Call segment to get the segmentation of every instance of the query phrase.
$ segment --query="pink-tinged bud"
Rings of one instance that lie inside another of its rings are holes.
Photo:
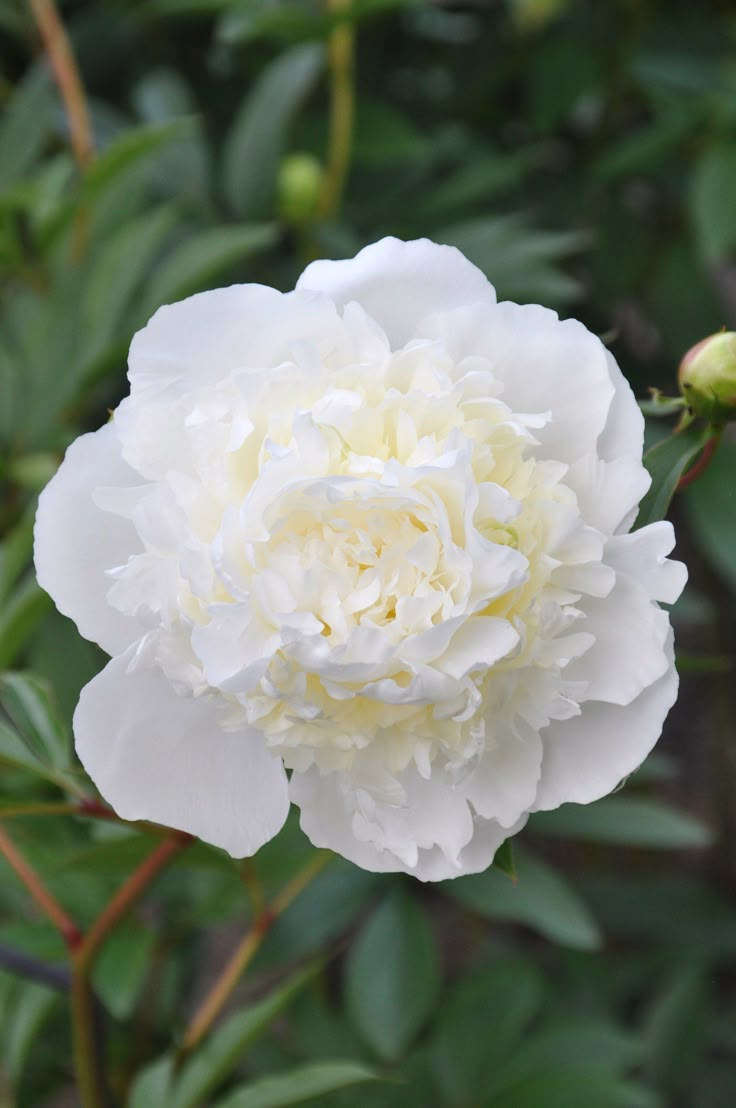
[[[723,331],[704,339],[689,350],[681,362],[678,375],[681,391],[689,407],[694,414],[717,424],[736,419],[736,333]]]

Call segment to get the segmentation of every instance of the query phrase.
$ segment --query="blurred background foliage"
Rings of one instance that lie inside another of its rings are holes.
[[[541,301],[580,318],[608,341],[640,397],[654,384],[671,390],[683,350],[722,325],[736,326],[736,13],[730,0],[353,0],[69,0],[60,6],[83,77],[93,133],[91,149],[70,128],[34,19],[46,2],[0,1],[0,669],[0,820],[64,907],[86,926],[157,841],[148,830],[53,811],[91,793],[71,753],[70,718],[79,690],[104,661],[36,587],[30,563],[34,499],[79,431],[97,427],[125,392],[125,354],[131,337],[157,306],[214,284],[255,280],[287,289],[312,256],[344,256],[387,233],[454,243],[486,272],[504,298]],[[93,972],[106,1027],[105,1066],[113,1101],[135,1108],[256,1108],[303,1103],[364,1108],[731,1108],[736,1102],[736,751],[734,685],[736,638],[736,442],[725,440],[705,477],[675,503],[681,550],[692,582],[674,612],[684,687],[660,746],[621,793],[590,807],[534,816],[515,853],[516,882],[501,868],[434,887],[367,873],[333,858],[276,918],[215,1029],[171,1076],[187,1022],[252,921],[315,855],[294,821],[249,864],[199,844],[183,851],[142,903],[111,933]],[[63,1108],[74,1104],[64,946],[0,858],[0,1105],[4,1108]],[[355,34],[355,119],[344,190],[324,184],[335,39]]]

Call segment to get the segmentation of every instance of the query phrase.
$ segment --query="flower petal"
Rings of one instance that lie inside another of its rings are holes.
[[[651,484],[651,478],[640,459],[633,456],[623,456],[606,463],[595,455],[591,454],[580,459],[571,466],[565,476],[564,483],[575,492],[582,516],[588,524],[606,534],[628,529],[636,515],[639,503]]]
[[[485,751],[467,786],[468,797],[479,815],[495,821],[503,827],[512,827],[534,802],[540,776],[543,748],[539,734],[528,728],[528,734],[521,736],[506,734],[498,745]]]
[[[414,335],[417,324],[431,313],[481,301],[489,305],[496,303],[495,291],[482,272],[471,263],[454,247],[436,244],[426,239],[405,242],[388,237],[363,249],[352,259],[337,261],[316,260],[307,267],[297,283],[297,289],[319,290],[328,294],[340,309],[355,300],[384,329],[394,349],[398,349]]]
[[[658,521],[632,533],[614,536],[607,544],[605,558],[617,572],[626,575],[641,585],[655,600],[669,604],[675,603],[684,589],[688,575],[687,567],[683,563],[666,558],[675,545],[674,529],[669,521]]]
[[[382,872],[405,872],[422,878],[422,859],[437,847],[446,860],[447,875],[459,872],[459,856],[473,834],[473,818],[463,789],[452,785],[439,770],[429,779],[422,778],[415,769],[406,770],[397,781],[400,799],[394,796],[382,798],[361,785],[360,778],[353,773],[335,773],[323,776],[314,767],[304,773],[293,773],[290,785],[291,799],[301,807],[301,827],[315,845],[331,849],[366,869]]]
[[[145,628],[109,605],[106,598],[113,581],[105,572],[126,563],[129,557],[142,551],[140,539],[130,521],[102,510],[93,501],[94,489],[106,486],[131,487],[142,481],[123,459],[115,425],[112,421],[94,433],[81,436],[69,448],[60,468],[40,495],[34,534],[34,558],[39,583],[51,596],[59,610],[73,620],[84,637],[98,643],[108,654],[119,654],[143,635]]]
[[[281,829],[289,808],[287,779],[281,761],[269,752],[261,735],[250,728],[226,732],[219,726],[215,699],[179,696],[159,670],[127,670],[133,650],[115,659],[83,689],[74,718],[76,748],[83,765],[101,793],[124,820],[148,819],[192,834],[239,857],[250,856]]]
[[[129,357],[129,376],[133,396],[147,388],[161,389],[181,381],[189,388],[216,383],[228,377],[234,370],[264,368],[293,359],[298,345],[311,344],[326,361],[347,341],[347,332],[330,299],[315,293],[301,292],[281,293],[274,289],[256,284],[242,284],[203,292],[176,303],[159,308],[145,327],[133,337]]]
[[[589,803],[611,792],[629,774],[641,764],[660,736],[664,720],[677,695],[678,681],[670,633],[667,645],[668,671],[625,707],[597,701],[583,703],[581,715],[568,720],[552,722],[541,734],[544,749],[540,786],[532,810],[553,809],[566,802]]]
[[[610,351],[605,350],[607,364],[610,377],[615,389],[615,395],[608,412],[605,428],[598,441],[597,450],[602,459],[608,461],[621,457],[632,457],[637,463],[641,461],[644,438],[644,418],[628,382],[623,375]]]
[[[565,670],[565,679],[587,682],[586,700],[599,700],[621,705],[627,705],[665,673],[670,663],[668,652],[669,617],[650,598],[643,588],[626,576],[620,574],[613,589],[605,598],[583,597],[576,606],[586,615],[579,625],[581,631],[594,635],[594,644],[582,656],[572,660]]]
[[[599,339],[573,318],[562,322],[554,311],[538,306],[504,302],[492,307],[481,305],[450,311],[446,310],[424,323],[420,331],[424,337],[440,339],[456,362],[468,357],[481,356],[492,363],[495,377],[504,385],[500,399],[516,413],[550,413],[551,417],[533,434],[541,445],[535,452],[538,457],[569,463],[594,451],[598,437],[604,429],[615,390],[607,361],[607,353]]]

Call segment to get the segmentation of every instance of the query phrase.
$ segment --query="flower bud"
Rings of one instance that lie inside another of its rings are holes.
[[[678,375],[681,391],[689,407],[694,414],[717,424],[736,419],[736,333],[723,331],[704,339],[689,350],[681,362]]]
[[[279,169],[277,184],[278,210],[281,217],[287,222],[294,225],[302,225],[310,221],[315,216],[324,176],[321,162],[314,156],[307,153],[296,153],[284,158]]]

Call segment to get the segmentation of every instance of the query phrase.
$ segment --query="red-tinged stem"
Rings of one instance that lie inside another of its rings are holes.
[[[718,447],[721,437],[720,433],[716,433],[707,441],[699,457],[692,467],[680,478],[677,487],[678,492],[686,488],[699,478],[707,469]]]
[[[74,952],[72,960],[72,1013],[75,1069],[82,1108],[104,1108],[105,1098],[104,1084],[99,1062],[94,1019],[94,999],[90,984],[90,978],[95,959],[108,935],[127,912],[139,901],[154,879],[193,839],[189,834],[175,832],[157,847],[137,868],[108,903]]]
[[[0,822],[0,852],[23,883],[33,899],[60,932],[68,948],[73,951],[79,947],[82,941],[82,934],[76,924],[58,902],[22,854],[15,846]]]
[[[107,904],[82,941],[75,954],[74,960],[76,968],[86,970],[91,966],[106,937],[124,915],[138,902],[153,880],[172,860],[179,853],[193,841],[193,837],[185,833],[175,832],[154,849],[152,853],[142,862]]]

